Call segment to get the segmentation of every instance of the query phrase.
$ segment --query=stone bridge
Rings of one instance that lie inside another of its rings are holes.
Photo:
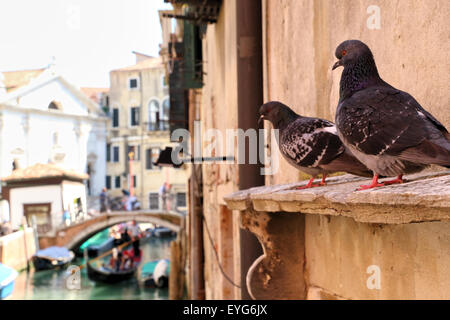
[[[135,211],[114,211],[110,213],[106,213],[57,230],[54,235],[39,236],[39,244],[40,248],[45,248],[51,246],[63,246],[69,249],[74,249],[78,247],[85,241],[95,234],[104,229],[119,223],[135,220],[136,222],[151,223],[168,228],[176,232],[180,230],[184,220],[183,215],[173,212],[163,212],[144,210],[139,210]]]

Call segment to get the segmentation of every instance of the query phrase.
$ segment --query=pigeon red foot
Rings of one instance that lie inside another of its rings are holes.
[[[299,190],[311,188],[316,187],[326,186],[325,179],[326,179],[326,175],[323,175],[321,182],[320,182],[317,184],[313,184],[314,178],[314,177],[311,178],[306,186],[297,187],[296,189]]]
[[[370,185],[360,185],[360,188],[356,189],[356,191],[360,191],[374,188],[383,186],[386,184],[382,183],[379,183],[378,180],[379,177],[377,173],[376,175],[374,175],[372,182]]]
[[[404,182],[404,181],[402,177],[404,175],[398,175],[396,179],[388,181],[384,181],[383,183],[384,185],[399,184]]]

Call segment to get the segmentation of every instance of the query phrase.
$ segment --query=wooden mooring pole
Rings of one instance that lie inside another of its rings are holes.
[[[171,262],[169,278],[169,300],[179,300],[183,299],[184,291],[184,269],[182,244],[180,234],[179,235],[176,240],[170,243],[170,251],[171,255],[170,260]]]

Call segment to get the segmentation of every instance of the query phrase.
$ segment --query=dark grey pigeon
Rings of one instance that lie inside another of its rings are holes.
[[[362,163],[358,161],[342,143],[338,137],[334,123],[323,119],[299,116],[287,106],[279,102],[273,101],[261,106],[259,111],[260,115],[260,120],[264,119],[270,121],[275,129],[279,129],[279,148],[281,153],[288,162],[298,169],[313,176],[306,186],[298,188],[299,189],[321,186],[325,185],[326,174],[342,171],[348,172],[356,175],[370,177],[371,173]],[[322,174],[322,181],[318,184],[312,184],[318,174]]]
[[[373,180],[370,185],[362,186],[359,190],[367,189],[394,183],[402,183],[404,174],[417,172],[432,164],[450,167],[450,135],[447,129],[434,117],[428,112],[409,94],[393,87],[380,78],[372,53],[366,44],[358,40],[346,40],[337,47],[335,54],[339,61],[333,66],[333,70],[339,66],[344,66],[340,82],[340,97],[336,115],[336,125],[338,134],[342,141],[360,161],[373,171]],[[379,183],[377,178],[381,176],[398,176],[395,180]]]

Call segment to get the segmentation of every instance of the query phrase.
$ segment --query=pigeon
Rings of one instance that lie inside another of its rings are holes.
[[[276,101],[272,101],[262,105],[259,111],[260,117],[259,121],[266,120],[270,121],[275,129],[279,129],[279,148],[284,158],[292,165],[298,169],[312,176],[307,185],[296,189],[304,189],[326,185],[325,180],[327,175],[334,172],[345,171],[360,176],[371,177],[371,171],[355,158],[347,148],[342,143],[337,134],[335,125],[330,121],[318,118],[304,117],[297,114],[287,106],[280,102]],[[313,184],[314,179],[320,174],[322,174],[322,181],[317,184]]]
[[[358,40],[347,40],[340,44],[336,50],[335,55],[338,60],[332,68],[333,70],[340,66],[344,67],[340,82],[340,95],[335,119],[337,131],[341,140],[359,160],[367,166],[373,173],[372,184],[360,186],[359,190],[364,190],[391,184],[404,182],[403,175],[418,172],[432,164],[450,167],[450,135],[447,129],[432,115],[428,112],[408,93],[395,88],[381,79],[378,72],[372,52],[367,45]],[[396,177],[393,181],[378,182],[379,176]]]

